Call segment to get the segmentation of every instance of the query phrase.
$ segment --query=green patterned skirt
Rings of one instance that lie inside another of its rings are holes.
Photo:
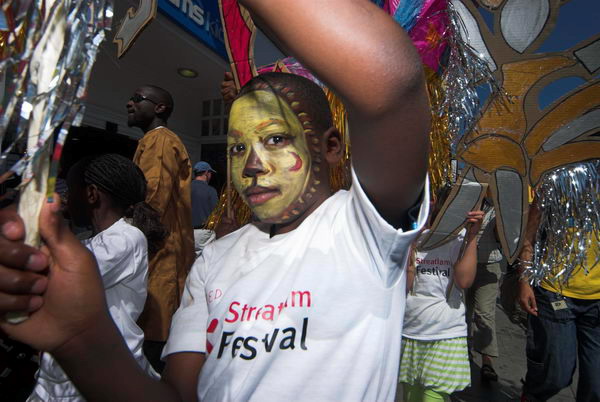
[[[402,346],[399,381],[410,384],[419,384],[435,391],[449,394],[453,392],[462,390],[470,385],[470,367],[468,355],[467,337],[462,337],[432,341],[424,341],[411,339],[402,337]]]

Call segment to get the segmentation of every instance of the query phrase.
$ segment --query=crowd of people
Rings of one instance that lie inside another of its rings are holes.
[[[507,263],[497,239],[493,205],[487,200],[465,216],[465,228],[447,244],[425,251],[419,244],[445,199],[441,192],[431,204],[426,174],[430,115],[421,62],[408,36],[387,14],[368,1],[321,1],[317,19],[306,2],[241,0],[277,39],[343,99],[349,114],[352,155],[352,188],[331,193],[328,170],[342,159],[342,137],[335,128],[323,89],[309,80],[289,73],[259,74],[233,95],[231,85],[223,84],[225,101],[231,100],[227,147],[233,185],[253,213],[252,223],[216,233],[204,227],[219,198],[209,181],[216,172],[205,160],[192,165],[184,145],[167,124],[175,103],[168,91],[150,84],[137,88],[126,105],[129,125],[143,130],[133,161],[113,153],[84,158],[68,171],[66,208],[61,208],[60,196],[46,203],[40,217],[40,232],[46,246],[40,251],[23,244],[24,225],[11,207],[0,209],[0,313],[27,312],[30,316],[21,323],[0,322],[4,334],[43,353],[29,401],[395,400],[398,385],[406,402],[449,401],[451,394],[469,387],[476,352],[481,358],[481,378],[488,383],[499,380],[493,364],[498,355],[495,316],[499,285]],[[570,384],[578,356],[580,364],[578,401],[600,401],[599,360],[594,358],[600,350],[600,271],[596,269],[558,290],[548,281],[533,290],[525,275],[518,284],[520,305],[530,316],[523,401],[545,401]],[[522,261],[531,261],[539,207],[534,200]],[[91,228],[91,237],[80,242],[64,220]],[[356,29],[361,31],[361,41],[354,41]]]

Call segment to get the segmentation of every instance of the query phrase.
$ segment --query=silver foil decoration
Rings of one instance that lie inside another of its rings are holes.
[[[537,196],[542,215],[536,238],[534,258],[528,273],[532,283],[537,285],[543,280],[548,280],[559,288],[566,284],[573,274],[581,270],[587,275],[591,269],[598,269],[600,253],[597,253],[595,260],[589,264],[589,251],[599,246],[600,238],[600,159],[592,161],[564,166],[545,175],[535,192]]]
[[[6,21],[3,42],[1,46],[0,75],[4,80],[4,89],[0,103],[3,112],[0,121],[0,140],[8,134],[6,149],[0,154],[0,163],[4,162],[8,154],[17,146],[27,145],[25,155],[8,171],[22,176],[20,190],[19,213],[23,218],[26,228],[26,243],[35,246],[39,245],[37,218],[45,196],[53,193],[58,162],[67,133],[71,125],[80,123],[83,113],[82,101],[98,48],[111,24],[112,18],[112,2],[108,0],[12,0],[3,4],[2,13]],[[53,153],[55,162],[50,163],[50,158]]]
[[[0,80],[5,81],[0,94],[0,143],[8,135],[10,144],[0,155],[0,166],[5,161],[7,156],[24,137],[31,136],[29,130],[35,104],[45,103],[36,146],[27,150],[27,154],[10,169],[18,175],[25,173],[24,182],[32,179],[34,172],[27,169],[46,145],[57,136],[56,131],[60,130],[59,139],[63,140],[71,124],[79,124],[83,115],[82,101],[98,48],[111,24],[113,12],[111,0],[9,0],[3,2],[1,12],[4,20],[13,21],[0,28],[5,28],[6,38],[0,49]],[[56,29],[56,18],[64,18],[66,25],[64,29],[64,45],[57,55],[58,59],[52,74],[44,88],[36,75],[40,66],[31,65],[32,58],[46,35],[51,35],[51,31]]]
[[[506,101],[505,91],[498,84],[487,60],[491,56],[478,53],[474,47],[470,45],[472,38],[468,37],[469,32],[456,5],[465,8],[458,0],[448,2],[449,29],[451,33],[447,34],[449,51],[448,64],[443,74],[446,94],[444,103],[439,111],[440,115],[447,114],[449,118],[448,131],[453,145],[457,144],[461,136],[472,130],[480,116],[481,110],[481,103],[476,89],[481,86],[488,85],[493,93],[497,93]]]
[[[4,0],[0,9],[0,80],[3,84],[0,101],[0,142],[9,144],[0,155],[0,166],[5,163],[8,154],[26,141],[27,146],[25,155],[0,178],[0,182],[12,173],[22,176],[18,212],[23,219],[26,231],[25,243],[36,247],[40,245],[38,218],[45,199],[54,192],[58,162],[70,126],[81,122],[83,111],[82,101],[98,48],[105,36],[105,31],[110,28],[113,13],[111,0]],[[8,322],[18,323],[28,318],[25,313],[16,312],[6,314],[5,318]]]

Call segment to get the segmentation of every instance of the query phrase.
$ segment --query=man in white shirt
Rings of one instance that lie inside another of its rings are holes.
[[[232,107],[228,137],[233,183],[258,219],[258,223],[246,226],[207,247],[189,275],[183,302],[175,317],[165,354],[167,363],[161,382],[154,382],[136,368],[101,305],[103,298],[84,256],[75,264],[69,254],[84,253],[71,244],[70,236],[48,223],[55,219],[47,207],[42,218],[43,234],[53,254],[53,270],[61,273],[28,291],[20,308],[35,311],[27,322],[13,328],[2,324],[2,329],[39,348],[50,349],[82,393],[103,400],[142,400],[301,399],[308,400],[349,399],[389,400],[394,398],[404,303],[404,268],[408,246],[417,232],[405,232],[415,220],[422,224],[427,214],[428,197],[425,182],[428,143],[429,111],[419,56],[405,32],[386,14],[367,0],[246,0],[241,2],[301,61],[343,99],[348,110],[353,154],[353,189],[331,195],[327,168],[340,160],[343,148],[322,93],[317,96],[311,83],[295,77],[277,74],[257,78],[244,87]],[[74,281],[85,302],[67,310],[49,289],[58,280]],[[34,332],[60,306],[59,329],[40,340]],[[24,260],[0,258],[0,263],[12,267],[24,266]],[[423,203],[418,219],[410,219],[408,211]],[[46,291],[42,308],[33,294],[41,288]],[[0,302],[0,312],[18,309],[14,303]],[[85,273],[72,278],[68,268],[74,265]],[[29,272],[29,283],[46,280]],[[4,237],[18,239],[18,226]],[[3,288],[0,280],[0,292],[16,292],[11,287]],[[23,246],[17,255],[28,254]]]

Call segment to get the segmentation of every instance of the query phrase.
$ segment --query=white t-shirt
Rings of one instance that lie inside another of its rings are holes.
[[[403,336],[408,338],[420,340],[436,340],[467,336],[467,327],[465,317],[465,308],[462,290],[455,285],[453,281],[454,271],[453,267],[459,256],[466,232],[464,228],[454,239],[437,248],[427,251],[418,251],[415,258],[416,272],[412,290],[407,297]]]
[[[418,231],[403,232],[395,229],[381,218],[354,178],[351,191],[339,191],[324,202],[293,231],[272,237],[250,224],[207,246],[189,273],[181,305],[173,318],[170,335],[163,356],[179,352],[208,352],[198,385],[198,395],[201,401],[241,400],[274,401],[296,400],[317,401],[336,400],[393,400],[396,387],[405,296],[405,269],[407,250]],[[427,216],[428,194],[425,194],[418,220],[420,227]]]
[[[104,285],[107,303],[110,313],[117,327],[120,331],[133,355],[143,369],[152,376],[159,377],[151,367],[142,352],[143,332],[137,325],[136,321],[143,309],[147,293],[147,273],[148,269],[147,242],[145,237],[139,229],[120,219],[107,229],[82,243],[93,253],[97,261]],[[28,401],[85,401],[68,377],[49,353],[43,353],[38,372],[38,381]]]

